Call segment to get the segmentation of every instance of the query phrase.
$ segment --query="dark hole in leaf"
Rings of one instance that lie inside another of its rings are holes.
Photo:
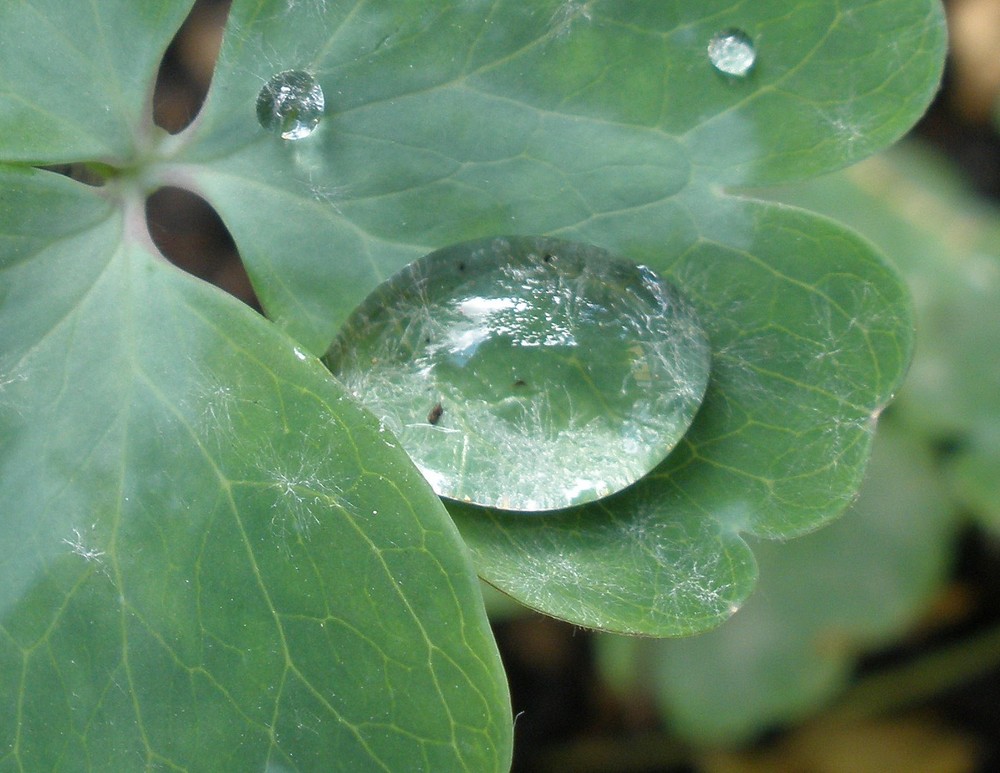
[[[157,76],[153,100],[153,117],[156,124],[171,133],[178,133],[189,125],[202,107],[210,86],[230,5],[230,0],[197,0],[166,51]]]
[[[75,180],[78,182],[95,187],[102,187],[105,183],[105,177],[100,171],[84,163],[71,163],[69,164],[63,164],[38,167],[41,169],[57,173]]]
[[[146,199],[146,214],[150,236],[163,255],[180,268],[221,288],[259,311],[260,307],[233,240],[218,214],[204,199],[184,189],[166,187],[158,190]]]

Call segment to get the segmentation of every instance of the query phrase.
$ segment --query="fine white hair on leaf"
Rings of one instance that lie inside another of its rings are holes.
[[[0,410],[5,410],[17,412],[19,399],[15,394],[16,385],[27,382],[29,377],[25,362],[23,360],[9,367],[0,361]]]
[[[592,10],[593,0],[582,2],[578,0],[568,0],[560,5],[551,16],[549,22],[549,36],[556,39],[564,38],[570,34],[574,25],[581,20],[588,22],[592,21]]]
[[[104,563],[106,552],[95,547],[89,546],[86,542],[84,534],[79,529],[74,527],[72,530],[72,537],[62,538],[62,543],[69,546],[71,554],[81,557],[87,562],[98,566],[100,571],[107,576],[107,569]]]
[[[270,511],[270,526],[273,534],[283,540],[287,547],[289,540],[306,538],[311,530],[322,523],[323,516],[336,510],[355,518],[360,512],[350,498],[349,492],[355,481],[338,478],[337,471],[327,463],[334,456],[335,449],[317,447],[315,437],[303,437],[296,443],[279,443],[267,438],[246,444],[240,450],[240,455],[253,461],[255,484],[261,487]]]

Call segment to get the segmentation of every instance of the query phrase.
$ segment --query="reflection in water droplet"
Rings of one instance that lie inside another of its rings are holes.
[[[625,487],[651,471],[679,441],[690,425],[707,385],[710,358],[707,338],[691,307],[672,286],[646,268],[621,260],[596,247],[552,239],[517,237],[460,244],[426,255],[383,284],[354,312],[324,358],[333,373],[377,415],[387,417],[404,448],[441,496],[512,510],[551,510],[592,501]]]
[[[257,116],[261,126],[287,140],[303,139],[313,133],[322,118],[325,106],[325,98],[321,87],[311,74],[298,70],[289,70],[274,75],[264,86],[259,93],[256,105]]]
[[[718,70],[728,75],[739,76],[747,75],[756,61],[756,50],[752,40],[744,31],[733,29],[714,34],[708,46],[708,55],[713,66]]]

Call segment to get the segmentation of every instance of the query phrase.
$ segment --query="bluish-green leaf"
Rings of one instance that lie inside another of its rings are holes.
[[[592,226],[601,247],[600,220],[624,212],[643,217],[643,230],[669,244],[669,223],[655,223],[655,209],[689,187],[758,183],[805,177],[845,165],[898,138],[920,115],[938,84],[946,34],[938,0],[761,2],[562,2],[399,2],[388,5],[303,1],[289,12],[284,0],[236,0],[208,104],[175,160],[188,166],[174,172],[207,196],[231,228],[269,314],[309,348],[322,353],[340,323],[377,283],[420,255],[451,243],[501,234],[547,234]],[[259,90],[271,76],[293,68],[313,73],[326,95],[326,116],[315,133],[302,141],[284,141],[260,127],[254,110]],[[735,81],[712,68],[706,47],[716,31],[744,28],[759,47],[758,63],[748,78]]]
[[[621,494],[558,516],[537,520],[449,505],[474,555],[481,576],[524,603],[579,624],[632,633],[680,635],[711,627],[735,611],[754,584],[755,564],[741,534],[776,537],[805,533],[840,513],[858,490],[876,419],[901,378],[912,345],[908,299],[895,273],[877,258],[866,243],[830,222],[801,211],[725,198],[713,214],[727,223],[726,241],[696,240],[673,261],[631,243],[629,253],[686,288],[709,332],[714,351],[712,373],[705,402],[682,443],[654,473]],[[634,239],[634,230],[622,227],[623,239]]]
[[[953,486],[953,495],[990,529],[1000,525],[1000,357],[1000,252],[1000,219],[996,210],[970,192],[943,159],[916,145],[907,145],[842,173],[793,190],[780,191],[780,196],[841,218],[870,237],[898,264],[913,291],[919,336],[913,365],[899,393],[896,410],[914,430],[930,440],[949,444],[953,449],[941,460]]]
[[[82,0],[74,3],[61,0],[12,0],[0,4],[0,28],[3,32],[3,43],[0,47],[0,160],[43,163],[100,162],[111,164],[131,164],[151,138],[163,132],[153,125],[150,107],[157,68],[168,43],[192,5],[194,0]]]
[[[309,352],[323,352],[342,321],[379,281],[433,247],[500,234],[547,234],[594,244],[665,273],[692,297],[709,328],[716,368],[703,410],[685,441],[650,480],[615,501],[615,512],[576,512],[550,519],[534,534],[491,526],[488,514],[464,528],[485,577],[515,577],[504,589],[560,616],[620,630],[678,634],[713,624],[734,609],[753,583],[753,564],[740,533],[785,537],[810,530],[837,514],[861,479],[872,422],[898,382],[909,352],[909,317],[903,290],[870,247],[827,221],[778,207],[730,198],[720,188],[804,177],[844,165],[894,140],[920,115],[937,84],[946,36],[937,0],[875,0],[779,2],[473,2],[362,4],[325,0],[235,0],[209,104],[186,133],[160,144],[141,108],[152,86],[154,61],[186,5],[162,1],[117,10],[109,38],[96,5],[57,11],[54,3],[20,2],[5,7],[8,28],[23,29],[34,13],[67,37],[86,37],[86,66],[67,66],[56,79],[41,64],[58,60],[57,38],[15,37],[2,55],[16,78],[0,116],[6,159],[110,163],[127,186],[183,185],[205,195],[226,219],[270,316]],[[300,140],[283,140],[258,122],[257,96],[272,76],[290,69],[312,73],[325,93],[326,113],[315,132]],[[746,77],[729,77],[712,67],[707,44],[718,31],[739,28],[753,41],[758,57]],[[41,94],[80,126],[31,136]],[[591,573],[610,541],[626,554],[620,564]],[[141,228],[134,201],[126,222],[132,235]],[[540,576],[531,572],[539,559],[561,570]],[[48,314],[74,302],[54,293]],[[68,267],[69,277],[87,268],[84,260]]]
[[[824,2],[549,2],[353,4],[302,2],[289,14],[281,1],[236,1],[207,108],[162,173],[205,194],[230,226],[270,316],[313,352],[323,351],[343,320],[371,289],[410,260],[444,245],[502,234],[552,235],[592,244],[655,268],[692,296],[709,329],[716,366],[705,404],[688,438],[650,480],[606,503],[530,524],[456,507],[454,511],[483,576],[524,602],[575,622],[637,632],[675,634],[709,627],[737,607],[754,581],[753,561],[740,533],[786,537],[812,530],[835,516],[850,500],[862,476],[874,420],[900,380],[910,352],[910,318],[904,288],[871,247],[823,218],[730,197],[720,188],[808,177],[849,163],[895,140],[919,117],[938,84],[946,39],[941,8],[936,0]],[[254,109],[261,87],[276,73],[295,69],[314,74],[326,97],[326,113],[315,133],[286,142],[260,126]],[[745,77],[731,77],[713,68],[707,48],[716,32],[741,29],[756,46],[757,60]]]
[[[504,770],[509,762],[511,723],[504,679],[467,553],[438,499],[375,419],[354,404],[317,361],[243,305],[173,268],[153,253],[135,196],[88,188],[50,173],[4,169],[0,175],[0,485],[5,551],[0,561],[0,767],[6,770],[131,770],[157,768],[196,770]]]

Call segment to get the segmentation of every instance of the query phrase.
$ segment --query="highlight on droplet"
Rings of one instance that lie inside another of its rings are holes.
[[[717,33],[712,37],[708,45],[708,54],[710,62],[718,71],[731,76],[742,77],[747,75],[753,67],[756,61],[757,53],[754,42],[744,31],[737,29],[729,29]]]
[[[310,73],[300,70],[287,70],[272,76],[259,92],[256,104],[257,119],[262,127],[286,140],[299,140],[312,134],[320,123],[325,109],[325,98],[321,86]]]

